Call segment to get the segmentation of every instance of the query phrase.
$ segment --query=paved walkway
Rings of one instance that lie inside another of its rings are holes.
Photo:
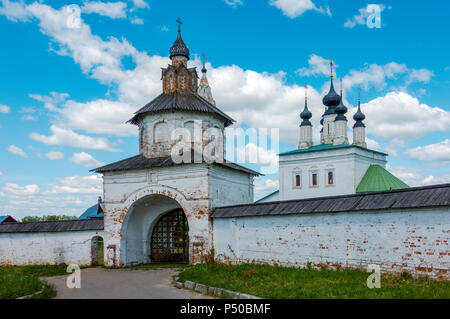
[[[173,269],[130,270],[111,270],[100,268],[88,268],[81,270],[81,288],[77,289],[76,288],[70,289],[66,286],[67,275],[55,277],[41,278],[56,288],[57,292],[56,299],[192,299],[211,298],[188,290],[174,288],[171,283],[172,277],[177,272]]]

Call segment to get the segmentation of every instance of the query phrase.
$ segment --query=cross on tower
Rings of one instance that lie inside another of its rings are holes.
[[[203,68],[205,68],[206,58],[206,56],[203,52],[202,55]]]
[[[342,96],[342,77],[340,77],[340,92]]]
[[[304,86],[305,90],[305,102],[307,99],[307,87],[308,89],[306,82]]]
[[[334,64],[332,59],[330,59],[330,64],[331,74],[331,78],[333,78],[333,66]]]
[[[182,23],[183,24],[180,17],[175,21],[178,23],[178,32],[180,32],[181,28]]]
[[[360,98],[361,88],[362,87],[358,86],[358,101],[360,101]]]

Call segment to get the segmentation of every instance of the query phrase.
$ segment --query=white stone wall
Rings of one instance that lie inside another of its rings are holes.
[[[312,146],[313,145],[312,132],[312,126],[306,125],[302,126],[300,126],[300,135],[298,148],[301,149],[308,148]]]
[[[367,145],[365,139],[365,127],[362,127],[361,126],[353,128],[353,144],[363,147],[367,147]]]
[[[92,239],[96,236],[103,237],[103,231],[74,231],[71,232],[33,233],[0,233],[0,265],[10,265],[67,264],[90,265],[92,260],[91,249]]]
[[[157,157],[170,156],[172,148],[178,141],[173,139],[171,134],[178,128],[187,128],[191,133],[191,139],[194,139],[194,132],[192,132],[193,123],[199,127],[200,138],[206,137],[205,130],[212,128],[217,128],[221,133],[220,139],[218,143],[225,145],[223,130],[224,130],[224,122],[216,116],[212,114],[185,112],[178,111],[175,113],[164,112],[164,113],[146,115],[141,122],[139,130],[140,138],[140,154],[150,158]],[[210,141],[207,139],[203,139],[203,145],[206,146]],[[158,125],[160,129],[155,131]],[[167,129],[161,129],[164,125]]]
[[[383,272],[392,272],[409,271],[416,274],[424,274],[449,279],[450,263],[450,208],[442,209],[411,210],[355,213],[294,215],[214,219],[214,245],[217,258],[222,261],[241,262],[252,262],[289,265],[305,267],[309,262],[312,266],[352,267],[365,267],[369,264],[380,264]]]
[[[386,163],[386,158],[384,155],[370,151],[354,147],[314,152],[299,153],[290,155],[280,156],[279,161],[279,182],[280,192],[278,196],[279,200],[286,200],[354,194],[359,183],[370,165],[375,164],[385,167]],[[327,185],[327,171],[333,171],[334,175],[334,185]],[[311,181],[311,176],[312,172],[318,172],[318,186],[312,186]],[[301,187],[295,186],[295,174],[301,174]]]

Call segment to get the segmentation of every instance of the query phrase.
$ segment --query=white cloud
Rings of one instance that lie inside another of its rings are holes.
[[[308,63],[309,67],[304,67],[297,70],[298,75],[307,76],[325,75],[329,76],[330,74],[330,60],[328,60],[322,57],[315,54],[311,54],[309,58]],[[339,66],[335,65],[335,69]]]
[[[45,191],[46,194],[91,194],[95,195],[97,194],[101,194],[102,190],[102,179],[95,175],[89,176],[72,176],[64,178],[60,178],[56,179],[55,184],[50,190]]]
[[[450,161],[450,139],[447,139],[439,143],[422,146],[417,147],[406,150],[406,154],[413,158],[423,161]]]
[[[126,10],[127,4],[119,1],[115,2],[88,1],[84,1],[81,10],[82,12],[88,14],[96,13],[102,16],[105,16],[114,19],[126,18]]]
[[[6,105],[0,105],[0,113],[5,113],[5,114],[10,112],[10,107]]]
[[[279,186],[278,179],[277,180],[273,180],[261,177],[255,177],[254,182],[254,195],[255,199],[258,199],[263,197],[277,190],[278,190]]]
[[[133,3],[135,7],[140,8],[147,8],[149,7],[148,3],[144,0],[132,0]]]
[[[24,1],[22,0],[15,2],[7,0],[1,0],[2,6],[1,8],[0,6],[0,15],[4,15],[10,20],[15,22],[18,21],[28,21],[32,16],[32,14],[28,11],[24,5]]]
[[[450,112],[437,107],[433,107],[420,103],[418,99],[404,92],[391,92],[382,97],[379,97],[361,105],[363,113],[367,116],[365,121],[368,133],[384,140],[390,140],[395,138],[401,141],[410,140],[421,137],[431,132],[450,132]],[[352,108],[350,113],[352,117],[357,108]]]
[[[137,25],[143,25],[144,23],[144,21],[140,18],[136,17],[136,18],[131,19],[131,23]]]
[[[397,177],[403,181],[408,185],[412,187],[439,184],[450,183],[450,174],[443,174],[439,176],[436,176],[424,174],[420,168],[408,166],[391,166],[387,165],[388,170]]]
[[[0,193],[0,199],[2,202],[2,210],[11,213],[14,217],[19,218],[29,215],[44,215],[61,214],[79,216],[83,211],[97,202],[97,197],[102,194],[102,179],[96,175],[90,176],[73,176],[56,179],[51,187],[46,189],[41,189],[37,184],[21,186],[16,184],[9,184],[5,185]]]
[[[374,87],[380,90],[385,88],[387,85],[387,80],[402,80],[404,83],[400,87],[404,92],[411,83],[416,82],[428,83],[434,75],[433,71],[426,69],[410,69],[404,64],[400,64],[395,62],[391,62],[384,65],[372,64],[366,63],[364,67],[360,69],[351,69],[343,78],[343,87],[345,90],[349,90],[356,86],[360,85],[366,90],[372,87]],[[297,74],[303,76],[315,76],[322,75],[329,76],[330,72],[329,60],[315,54],[309,56],[308,67],[302,67],[297,70]],[[338,69],[338,65],[335,65],[334,70]],[[325,85],[328,90],[328,82]]]
[[[2,189],[4,192],[15,195],[33,195],[39,193],[40,189],[38,185],[34,184],[30,185],[21,186],[17,184],[11,183],[7,183]]]
[[[0,173],[0,177],[3,176],[3,172],[1,170]]]
[[[137,135],[137,129],[136,127],[126,123],[132,116],[136,109],[125,103],[107,100],[99,99],[90,102],[80,103],[70,100],[66,102],[62,108],[57,110],[59,116],[55,122],[60,126],[68,127],[75,130],[82,130],[88,133],[113,135],[122,136]]]
[[[64,158],[64,154],[62,152],[54,151],[50,151],[45,154],[45,155],[48,159],[53,160],[60,160]]]
[[[28,157],[26,153],[20,148],[14,145],[10,145],[8,148],[8,151],[13,154],[24,158]]]
[[[74,153],[71,159],[71,161],[75,163],[85,167],[92,168],[103,166],[106,164],[100,161],[99,161],[94,158],[89,154],[84,152],[80,152],[82,153]]]
[[[408,76],[407,81],[407,85],[413,82],[416,82],[429,83],[430,79],[434,76],[434,72],[431,71],[423,68],[424,69],[412,69]]]
[[[243,4],[242,0],[224,0],[225,3],[230,6],[237,7],[238,5],[242,5]]]
[[[296,18],[300,16],[305,12],[310,10],[314,10],[323,14],[327,14],[327,15],[331,16],[331,13],[329,7],[323,8],[322,7],[318,8],[311,0],[270,0],[269,4],[278,8],[282,10],[283,14],[291,18]]]
[[[245,163],[252,163],[260,166],[262,174],[274,174],[278,169],[278,152],[271,149],[269,150],[250,142],[245,145],[245,146],[240,148],[236,148],[236,159],[231,159],[231,161],[235,161],[241,163],[245,160]],[[227,151],[227,155],[231,153],[230,151]]]
[[[58,105],[65,101],[69,96],[69,94],[65,93],[50,92],[50,96],[46,96],[37,94],[29,94],[29,97],[40,102],[43,102],[45,108],[51,111],[57,111],[58,109]]]
[[[25,115],[21,117],[21,120],[26,121],[34,121],[38,120],[38,117],[37,116],[29,115]]]
[[[169,30],[170,29],[166,26],[165,25],[161,26],[160,30],[163,32],[168,32]]]
[[[351,18],[349,18],[345,21],[344,26],[344,27],[348,28],[352,28],[358,25],[366,25],[366,18],[373,13],[371,11],[367,11],[368,6],[361,8],[358,11],[359,13]],[[382,13],[386,8],[385,5],[382,4],[379,5],[380,7]]]
[[[355,70],[353,69],[349,71],[349,74],[343,77],[343,89],[350,89],[354,87],[359,85],[367,91],[372,85],[379,89],[382,89],[386,87],[386,79],[394,79],[398,75],[403,74],[408,72],[408,68],[403,64],[399,64],[395,62],[393,62],[383,65],[372,64],[368,64],[361,70]]]
[[[120,151],[117,149],[113,148],[105,138],[95,138],[88,136],[78,134],[71,130],[52,125],[50,129],[53,135],[47,136],[37,133],[31,133],[30,136],[33,140],[49,145],[63,145],[72,147],[77,148],[95,150],[101,150],[113,152]]]

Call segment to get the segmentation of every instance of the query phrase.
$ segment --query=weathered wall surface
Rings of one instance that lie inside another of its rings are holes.
[[[0,233],[0,265],[21,265],[44,264],[67,264],[90,265],[92,260],[91,249],[92,239],[96,236],[103,236],[103,231],[74,231],[70,232],[34,233]]]
[[[405,271],[449,279],[450,263],[450,213],[448,208],[445,209],[351,213],[294,215],[214,219],[214,243],[216,256],[219,260],[237,262],[252,262],[304,266],[310,263],[315,266],[324,265],[338,267],[365,267],[369,264],[379,264],[383,272],[396,272]]]
[[[253,179],[246,174],[236,172],[229,169],[214,168],[206,164],[190,164],[177,166],[156,168],[149,170],[136,170],[120,172],[110,172],[104,174],[104,184],[105,214],[104,220],[106,255],[105,264],[109,266],[149,262],[149,238],[152,226],[158,217],[170,209],[177,208],[182,208],[188,221],[189,227],[189,250],[190,262],[195,263],[201,261],[203,255],[211,251],[212,234],[211,223],[209,218],[212,207],[218,202],[226,204],[239,203],[249,203],[253,201],[253,193],[250,189]],[[217,189],[225,187],[226,183],[227,194],[216,201]],[[164,202],[163,197],[171,198],[173,202]]]

